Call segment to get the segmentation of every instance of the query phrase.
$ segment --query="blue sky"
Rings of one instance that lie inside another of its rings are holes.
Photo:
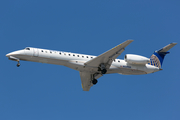
[[[134,40],[118,58],[124,58],[124,55],[129,53],[142,55],[148,57],[155,51],[172,42],[180,43],[180,18],[179,14],[180,10],[180,1],[176,0],[135,0],[128,0],[124,1],[116,0],[93,0],[89,1],[81,0],[54,1],[40,0],[8,0],[0,2],[0,46],[1,50],[0,54],[1,58],[0,81],[0,120],[69,120],[76,119],[97,120],[101,119],[106,120],[112,119],[113,120],[180,120],[180,86],[179,63],[180,59],[179,54],[179,44],[170,50],[171,53],[166,56],[163,66],[163,71],[146,75],[130,76],[115,74],[105,75],[99,79],[98,85],[92,87],[89,92],[82,91],[79,72],[62,66],[21,61],[21,66],[17,69],[16,62],[8,60],[5,56],[7,53],[24,48],[29,46],[33,47],[44,48],[61,51],[66,51],[94,55],[98,55],[123,42],[128,39]]]

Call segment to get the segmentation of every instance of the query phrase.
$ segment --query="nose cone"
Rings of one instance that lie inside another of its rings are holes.
[[[17,51],[16,51],[6,54],[6,57],[19,55],[24,55],[24,50],[19,50]]]
[[[7,56],[5,57],[9,57],[10,55],[10,53],[9,53],[5,55]]]

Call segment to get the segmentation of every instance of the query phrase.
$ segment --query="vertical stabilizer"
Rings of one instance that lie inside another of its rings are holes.
[[[165,55],[169,53],[168,50],[169,50],[177,44],[178,43],[172,43],[168,45],[159,50],[154,52],[150,58],[150,63],[148,64],[161,68],[162,66],[162,65]]]

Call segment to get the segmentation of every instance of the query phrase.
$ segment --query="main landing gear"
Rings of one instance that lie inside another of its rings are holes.
[[[98,81],[96,80],[98,79],[93,79],[92,82],[93,85],[96,85]]]
[[[94,85],[96,85],[98,81],[97,79],[101,77],[102,75],[102,74],[98,72],[94,74],[93,73],[91,83]]]
[[[98,71],[101,71],[101,74],[106,74],[107,71],[105,65],[103,63],[99,66]]]
[[[103,74],[104,74],[108,71],[106,69],[102,69],[101,72]]]
[[[91,81],[93,85],[96,85],[98,81],[96,80],[104,74],[106,74],[107,71],[105,66],[103,62],[101,65],[100,63],[100,67],[99,65],[98,70],[100,72],[98,72],[94,74],[93,73],[92,80],[93,81]]]

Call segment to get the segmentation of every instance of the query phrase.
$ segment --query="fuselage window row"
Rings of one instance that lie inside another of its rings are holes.
[[[41,50],[41,52],[49,53],[47,52],[47,51]],[[86,56],[88,58],[92,58],[93,60],[93,57]],[[25,48],[26,50],[30,50],[30,48]],[[50,53],[52,54],[54,52],[50,51],[49,52]],[[76,56],[76,54],[72,54],[72,56]],[[77,57],[80,57],[80,55],[77,55]],[[62,55],[60,51],[59,53],[61,55]],[[67,54],[70,56],[71,56],[71,54]],[[84,56],[82,56],[82,58],[86,57]],[[63,54],[66,55],[66,53]],[[55,51],[54,53],[56,53]],[[120,62],[119,60],[118,62]],[[115,60],[114,59],[114,61],[115,61]]]

